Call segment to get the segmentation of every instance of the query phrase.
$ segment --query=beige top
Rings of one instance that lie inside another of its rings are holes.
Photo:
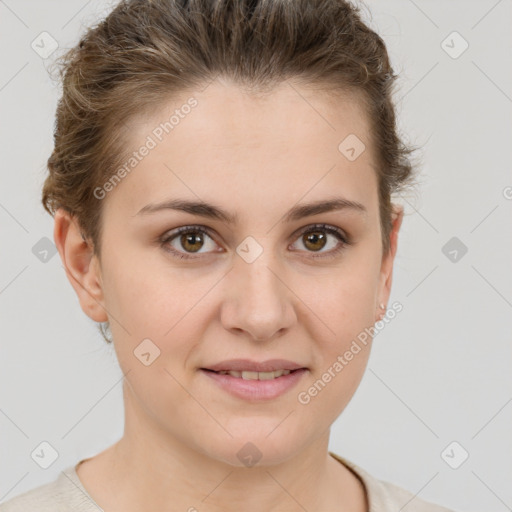
[[[83,486],[76,472],[76,467],[81,461],[77,465],[69,467],[62,471],[56,480],[23,493],[5,502],[0,505],[0,512],[103,512],[102,508],[97,505]],[[454,512],[453,510],[422,500],[410,492],[386,481],[378,480],[357,465],[329,451],[329,453],[353,472],[363,483],[366,488],[369,506],[369,512],[428,512]]]

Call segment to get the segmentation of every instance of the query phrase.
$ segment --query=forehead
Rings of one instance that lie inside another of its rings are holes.
[[[165,108],[161,117],[165,119],[171,110],[182,107],[193,98],[198,105],[180,119],[181,131],[177,124],[173,130],[176,141],[181,140],[180,133],[190,142],[191,135],[211,148],[244,149],[258,149],[286,151],[310,150],[316,151],[321,148],[337,149],[339,138],[354,132],[365,140],[368,132],[367,117],[357,96],[351,93],[328,94],[325,90],[306,88],[290,81],[282,82],[270,91],[263,93],[252,93],[230,82],[216,80],[202,91],[184,93]],[[146,131],[155,121],[154,116],[145,127]]]
[[[284,195],[295,202],[307,193],[311,199],[335,188],[356,200],[369,199],[375,180],[367,114],[357,97],[348,93],[336,96],[291,82],[284,82],[269,92],[253,94],[231,83],[217,79],[203,90],[190,90],[162,103],[149,115],[131,120],[127,148],[133,152],[145,145],[152,148],[130,170],[129,174],[111,195],[131,206],[133,210],[143,207],[147,200],[165,200],[175,192],[184,195],[201,197],[211,195],[234,201],[233,193],[247,204],[264,199],[269,203]],[[362,153],[355,159],[347,158],[345,140]]]

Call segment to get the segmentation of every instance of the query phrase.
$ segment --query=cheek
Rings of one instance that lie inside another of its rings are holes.
[[[375,318],[375,300],[378,284],[378,273],[375,261],[369,261],[362,258],[350,266],[348,263],[338,270],[320,278],[315,278],[312,286],[311,280],[305,280],[302,284],[303,296],[308,306],[316,317],[329,328],[324,331],[330,335],[331,345],[339,347],[338,348],[367,327],[373,325]],[[337,343],[332,344],[335,334]]]
[[[314,311],[322,319],[314,323],[322,330],[310,333],[311,339],[315,342],[319,356],[314,372],[304,383],[298,391],[297,397],[298,407],[309,416],[322,417],[326,424],[330,424],[340,415],[352,398],[364,374],[371,348],[371,328],[374,323],[373,299],[374,295],[372,280],[359,276],[352,275],[324,288],[322,296],[310,297],[311,304],[316,304]],[[319,332],[325,333],[319,336]],[[328,329],[321,326],[326,325]]]
[[[205,326],[212,320],[214,311],[210,302],[211,297],[208,292],[219,278],[210,276],[196,279],[192,282],[186,272],[173,271],[153,265],[144,267],[138,261],[135,266],[123,265],[109,267],[109,278],[104,287],[107,309],[112,318],[111,330],[116,342],[116,350],[120,366],[125,372],[132,368],[137,370],[142,363],[134,357],[139,353],[148,352],[158,354],[150,366],[154,386],[159,386],[160,380],[167,381],[172,378],[165,370],[182,373],[187,363],[189,354],[194,350],[204,336]],[[137,378],[132,374],[132,379]]]
[[[370,354],[371,342],[371,330],[375,321],[374,304],[378,281],[378,266],[375,258],[358,255],[358,259],[346,260],[345,265],[340,267],[339,271],[315,280],[315,286],[310,288],[305,301],[317,319],[314,324],[320,329],[310,333],[311,339],[316,341],[320,356],[316,374],[312,376],[308,384],[315,386],[310,389],[311,393],[304,389],[311,401],[312,407],[332,410],[333,418],[345,407],[355,391],[363,375]],[[303,282],[304,290],[308,289]]]
[[[112,259],[105,270],[106,279],[104,283],[105,301],[108,312],[122,323],[126,330],[140,336],[161,338],[190,311],[198,300],[204,284],[204,280],[191,286],[190,279],[186,279],[186,273],[177,271],[170,271],[168,266],[148,262],[147,258],[139,257],[126,258],[120,256]]]
[[[133,348],[145,338],[152,339],[163,350],[179,350],[179,344],[186,345],[186,339],[195,339],[194,331],[202,328],[215,317],[215,309],[221,306],[222,298],[210,293],[220,276],[213,271],[198,275],[163,264],[161,258],[152,262],[147,261],[147,251],[136,251],[133,247],[127,251],[109,249],[107,258],[104,263],[104,279],[105,304],[108,312],[112,316],[111,329],[121,339],[130,339],[129,345]],[[347,344],[374,321],[374,304],[379,267],[376,247],[366,247],[367,242],[361,242],[358,247],[352,247],[339,265],[319,270],[290,273],[290,285],[301,301],[307,306],[298,317],[298,322],[307,330],[311,329],[310,336],[318,344],[324,344],[322,350],[331,358],[333,353],[342,351]],[[172,339],[172,347],[168,347]]]

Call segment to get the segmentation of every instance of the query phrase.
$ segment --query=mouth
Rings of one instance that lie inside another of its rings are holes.
[[[305,368],[301,368],[293,370],[284,369],[272,371],[261,372],[245,370],[243,371],[227,370],[215,371],[210,369],[204,368],[200,368],[202,370],[215,373],[221,375],[228,375],[235,378],[246,380],[272,380],[277,379],[290,374],[301,370],[305,370]]]
[[[233,397],[249,402],[259,402],[272,400],[285,395],[298,385],[304,375],[309,372],[307,368],[302,367],[294,369],[279,369],[271,371],[231,370],[214,370],[206,368],[200,368],[200,373],[206,377],[208,381],[215,384],[215,389],[228,394]]]

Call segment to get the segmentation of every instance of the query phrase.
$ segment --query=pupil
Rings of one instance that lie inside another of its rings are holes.
[[[306,240],[305,244],[309,249],[309,244],[311,241],[313,244],[312,250],[317,250],[322,249],[325,245],[326,241],[325,239],[325,235],[321,233],[318,236],[319,231],[315,233],[308,233],[306,236]],[[319,241],[323,242],[320,247],[316,246],[316,247],[313,245]]]
[[[201,241],[202,243],[202,239],[201,235],[196,234],[192,234],[188,234],[182,235],[182,244],[185,249],[189,250],[189,249],[193,252],[195,252],[201,248],[196,246],[194,249],[194,245],[197,245],[197,240]],[[188,247],[186,246],[190,244],[192,247]]]

